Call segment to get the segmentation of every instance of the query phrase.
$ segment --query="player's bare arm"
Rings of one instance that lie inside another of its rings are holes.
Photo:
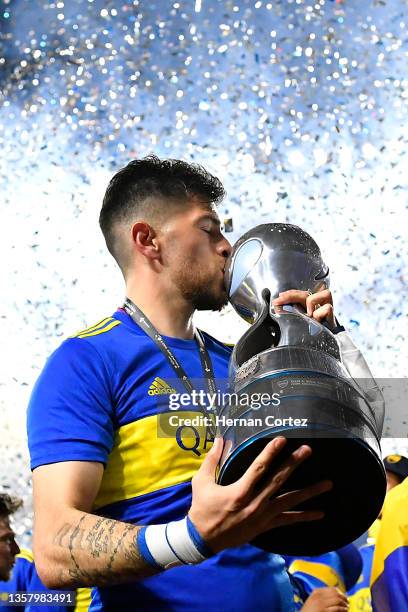
[[[35,516],[34,551],[40,577],[49,588],[110,585],[147,577],[160,571],[146,562],[138,547],[137,536],[141,527],[91,514],[92,506],[100,485],[103,472],[102,463],[71,461],[41,466],[33,471]],[[240,480],[226,487],[215,484],[215,472],[222,450],[222,441],[218,438],[193,480],[193,498],[189,516],[200,534],[214,552],[249,541],[260,533],[275,526],[301,521],[316,520],[323,516],[319,511],[292,511],[298,504],[328,490],[332,484],[326,481],[301,490],[279,495],[279,490],[290,475],[312,453],[308,446],[298,448],[272,476],[261,490],[256,489],[257,484],[285,443],[285,439],[278,438],[267,445]]]

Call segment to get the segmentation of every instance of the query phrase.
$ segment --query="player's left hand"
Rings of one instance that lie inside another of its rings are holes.
[[[274,299],[272,303],[275,307],[276,312],[279,312],[279,307],[288,304],[298,304],[302,306],[308,315],[319,322],[326,320],[332,330],[336,325],[333,307],[333,300],[331,290],[325,289],[312,294],[306,291],[297,290],[293,289],[280,293],[278,297]]]

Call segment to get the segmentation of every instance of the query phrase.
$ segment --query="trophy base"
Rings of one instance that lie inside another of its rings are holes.
[[[381,460],[379,442],[374,438],[364,440],[346,436],[344,431],[339,432],[310,427],[305,430],[289,429],[265,431],[249,439],[234,449],[221,468],[218,479],[218,484],[227,485],[238,480],[271,439],[281,435],[287,437],[287,443],[271,465],[269,475],[274,472],[291,453],[305,443],[312,448],[312,455],[295,470],[276,495],[309,486],[323,480],[331,480],[334,486],[331,490],[297,506],[296,510],[320,510],[324,512],[324,518],[318,520],[293,524],[289,526],[275,528],[256,537],[251,543],[255,546],[270,552],[287,555],[312,556],[335,550],[355,540],[368,529],[380,513],[385,495],[386,483],[385,471]],[[268,480],[268,473],[264,478]]]

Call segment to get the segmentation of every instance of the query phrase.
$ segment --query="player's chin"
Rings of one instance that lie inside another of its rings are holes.
[[[211,292],[211,293],[208,292],[204,295],[200,295],[199,299],[196,299],[194,305],[197,310],[206,310],[219,311],[223,309],[228,303],[228,298],[227,293],[224,288],[221,292],[220,290]]]
[[[211,309],[215,311],[220,311],[227,306],[229,299],[228,301],[228,296],[227,292],[224,287],[223,290],[217,295],[217,299],[214,300],[214,307]]]

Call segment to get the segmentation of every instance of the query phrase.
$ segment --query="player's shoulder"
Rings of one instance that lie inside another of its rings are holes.
[[[16,555],[16,559],[20,559],[26,561],[30,563],[34,563],[34,559],[32,551],[28,549],[20,549],[20,552]]]
[[[120,326],[122,323],[121,321],[113,316],[108,316],[90,326],[83,329],[69,336],[67,340],[75,338],[81,339],[100,338],[106,339],[107,338],[106,334],[108,334]]]
[[[15,584],[19,590],[23,587],[27,587],[32,575],[35,570],[34,559],[32,551],[28,549],[20,549],[20,552],[16,555],[15,562],[13,570],[13,579]]]
[[[59,372],[63,373],[65,367],[69,364],[76,370],[82,364],[92,364],[96,368],[98,363],[103,364],[110,351],[110,347],[115,345],[115,337],[118,331],[122,326],[122,322],[113,316],[109,316],[83,329],[65,337],[50,355],[47,360],[47,367]]]
[[[66,354],[73,353],[78,353],[84,355],[98,353],[102,356],[109,353],[117,348],[118,342],[121,347],[125,341],[126,334],[122,334],[124,326],[120,318],[114,315],[108,316],[93,324],[66,337],[60,345],[59,350]]]

